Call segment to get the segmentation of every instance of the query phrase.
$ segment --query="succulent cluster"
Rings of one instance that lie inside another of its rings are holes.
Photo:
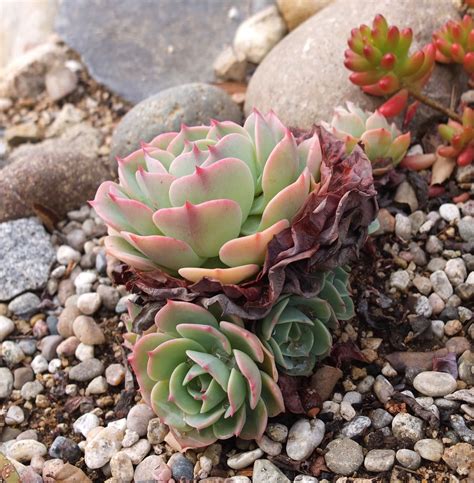
[[[109,235],[105,242],[108,251],[122,261],[140,270],[160,269],[194,282],[206,277],[226,283],[237,284],[257,274],[264,263],[267,245],[273,237],[289,226],[293,218],[303,205],[319,176],[321,151],[317,135],[298,145],[294,137],[271,111],[266,117],[255,110],[242,127],[233,122],[213,122],[210,126],[182,127],[180,132],[163,134],[119,162],[119,184],[107,180],[100,186],[92,205],[109,227]]]
[[[377,96],[384,96],[394,94],[403,88],[410,87],[414,89],[420,89],[430,77],[435,62],[435,47],[430,44],[410,55],[409,52],[413,37],[413,33],[410,28],[400,29],[395,26],[389,26],[385,18],[379,14],[374,19],[372,29],[366,24],[352,30],[348,43],[349,48],[345,53],[345,66],[353,72],[350,76],[350,80],[355,84],[361,87],[364,92]]]
[[[462,124],[450,119],[447,124],[441,124],[438,128],[440,135],[449,145],[438,148],[439,154],[444,157],[455,158],[459,166],[465,166],[471,164],[474,160],[474,109],[465,106],[463,113],[462,120]]]
[[[436,61],[443,63],[453,63],[462,64],[467,73],[472,77],[474,74],[474,23],[473,18],[469,15],[465,15],[462,20],[458,21],[450,20],[438,31],[433,34],[433,41],[436,47]]]
[[[346,109],[342,107],[335,108],[335,113],[330,124],[324,124],[326,128],[330,131],[337,137],[345,142],[349,153],[351,152],[358,143],[362,144],[365,152],[369,159],[373,164],[375,175],[377,172],[377,168],[382,168],[384,160],[389,160],[390,167],[398,165],[405,155],[410,143],[410,132],[402,134],[393,122],[390,125],[384,115],[377,111],[373,113],[363,110],[349,101]]]

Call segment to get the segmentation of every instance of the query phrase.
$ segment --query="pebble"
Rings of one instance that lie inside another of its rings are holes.
[[[8,365],[13,366],[18,364],[26,357],[19,345],[12,341],[6,340],[1,345],[1,354],[4,360]]]
[[[445,303],[441,297],[438,294],[434,293],[430,294],[430,295],[428,299],[432,308],[432,313],[436,315],[441,313],[445,307]]]
[[[194,465],[190,460],[180,453],[174,453],[170,458],[167,463],[171,470],[173,478],[177,481],[188,481],[193,480],[194,472]]]
[[[81,343],[79,343],[75,351],[75,357],[82,362],[94,358],[94,346]]]
[[[399,463],[405,468],[413,470],[417,470],[421,464],[421,458],[419,454],[415,451],[408,449],[399,449],[396,454],[396,458]]]
[[[126,423],[127,428],[131,430],[136,432],[140,436],[145,436],[147,432],[148,425],[150,420],[156,416],[153,411],[147,404],[139,404],[131,408],[127,416]]]
[[[419,292],[426,296],[430,294],[432,290],[432,285],[430,279],[426,277],[417,275],[418,276],[415,276],[413,280],[413,284],[417,289]]]
[[[112,456],[110,463],[110,467],[112,476],[119,482],[124,483],[128,483],[132,482],[134,475],[134,470],[133,465],[130,458],[127,454],[121,451]]]
[[[460,211],[458,207],[454,204],[450,203],[446,203],[441,205],[439,209],[439,213],[443,219],[449,223],[460,219],[461,217]]]
[[[443,244],[442,242],[438,237],[434,235],[430,235],[427,240],[426,243],[425,248],[428,253],[433,254],[440,253],[443,249]]]
[[[422,439],[415,443],[414,448],[420,455],[424,459],[434,462],[439,462],[441,459],[444,451],[444,447],[442,442],[438,440],[434,439]]]
[[[77,348],[80,343],[79,339],[75,336],[71,336],[65,340],[60,343],[56,349],[57,355],[61,357],[69,357],[74,355]]]
[[[474,352],[470,350],[466,350],[461,356],[458,361],[458,365],[459,377],[462,381],[466,382],[469,385],[474,385]]]
[[[91,469],[97,469],[102,467],[109,462],[113,455],[120,450],[124,432],[116,428],[109,426],[98,431],[93,438],[87,441],[84,450],[84,459],[87,466]]]
[[[31,368],[34,372],[35,374],[39,374],[47,371],[48,367],[48,362],[44,356],[40,354],[37,354],[31,362]]]
[[[453,336],[461,331],[463,327],[461,322],[459,320],[455,319],[447,322],[444,326],[444,332],[448,337],[452,337]]]
[[[89,395],[93,395],[102,394],[106,392],[107,392],[108,386],[106,379],[102,376],[98,376],[94,378],[94,379],[90,381],[87,387],[85,392],[86,396]]]
[[[461,415],[457,414],[452,414],[450,418],[451,425],[453,429],[463,442],[467,442],[474,445],[474,431],[468,428],[465,421]]]
[[[306,475],[297,475],[293,481],[293,483],[318,483],[318,479],[315,477],[310,476]]]
[[[426,268],[430,272],[434,272],[439,270],[443,271],[445,267],[447,262],[443,258],[435,257],[429,261],[429,262]]]
[[[407,413],[398,413],[394,418],[392,422],[392,432],[395,437],[400,440],[408,440],[414,443],[419,440],[423,438],[424,434],[423,425],[423,421],[419,418],[411,415]]]
[[[22,397],[27,400],[34,399],[42,392],[44,388],[40,381],[36,380],[35,381],[27,382],[22,387],[20,392]]]
[[[124,453],[128,455],[134,466],[138,464],[143,460],[150,450],[151,446],[150,442],[146,439],[141,439],[133,445],[129,447],[122,449],[123,454]]]
[[[424,317],[429,318],[432,314],[433,310],[428,298],[426,296],[420,295],[422,296],[418,296],[414,306],[414,310],[415,314]]]
[[[434,291],[446,302],[453,293],[453,289],[446,274],[443,270],[436,270],[430,276],[430,278]]]
[[[105,338],[104,334],[102,330],[92,317],[84,315],[80,315],[74,320],[73,325],[73,331],[75,336],[79,339],[81,343],[89,345],[97,345],[105,343]]]
[[[368,452],[365,458],[364,465],[367,470],[371,472],[382,472],[389,471],[393,467],[395,460],[395,451],[390,449],[373,449]]]
[[[79,309],[75,306],[71,306],[63,308],[64,309],[59,316],[57,329],[60,335],[66,338],[70,337],[74,335],[73,328],[73,324],[75,320],[80,314]]]
[[[168,427],[159,420],[159,418],[153,418],[148,422],[147,433],[147,438],[150,443],[154,446],[155,445],[161,444],[164,440],[169,431]]]
[[[342,401],[340,405],[340,413],[343,418],[347,421],[351,421],[356,416],[356,412],[351,403],[347,401]]]
[[[373,388],[375,394],[381,403],[385,404],[393,394],[394,393],[394,389],[391,383],[382,375],[378,375],[375,380]]]
[[[348,438],[354,438],[361,435],[366,429],[370,427],[372,423],[370,419],[366,416],[358,416],[350,422],[344,425],[341,431],[342,435]]]
[[[349,391],[345,393],[343,398],[343,402],[346,401],[353,405],[354,404],[361,404],[362,402],[362,396],[359,392],[355,391]]]
[[[150,455],[145,458],[135,469],[134,477],[136,482],[155,481],[155,471],[163,462],[163,457],[156,455]]]
[[[127,429],[126,429],[124,438],[122,441],[122,445],[124,448],[128,448],[134,445],[140,438],[138,434],[134,431]]]
[[[356,442],[348,438],[343,438],[330,441],[326,448],[328,450],[325,455],[325,461],[328,468],[334,473],[344,475],[350,475],[358,469],[362,465],[364,458],[362,447]]]
[[[104,372],[104,366],[102,362],[98,359],[92,358],[93,359],[88,359],[71,368],[69,372],[69,379],[75,381],[82,382],[89,381],[96,377],[100,375]]]
[[[280,423],[269,423],[266,429],[266,433],[272,440],[277,442],[282,443],[286,442],[288,435],[288,428],[284,425]]]
[[[87,437],[88,432],[97,427],[100,426],[100,421],[97,415],[93,413],[85,413],[76,420],[73,424],[73,429],[75,433],[79,433],[86,437]]]
[[[55,358],[50,361],[48,365],[48,372],[52,374],[53,374],[59,371],[59,370],[62,366],[61,360],[59,358]]]
[[[39,342],[38,347],[41,351],[41,353],[45,358],[48,361],[56,357],[57,353],[57,348],[62,341],[64,340],[62,336],[58,335],[50,335],[45,337]]]
[[[443,459],[451,469],[457,472],[460,476],[468,475],[472,469],[472,461],[474,461],[474,449],[471,444],[465,443],[459,443],[447,448],[446,448],[443,455]]]
[[[309,457],[322,441],[325,433],[325,425],[322,420],[316,419],[309,420],[307,419],[300,419],[292,425],[289,431],[286,449],[287,455],[294,460],[299,461],[303,460]]]
[[[1,342],[9,335],[14,331],[15,327],[15,325],[13,321],[7,317],[0,315],[0,342]]]
[[[259,448],[263,450],[266,454],[272,456],[276,456],[280,454],[282,450],[282,444],[274,441],[272,439],[265,435],[263,435],[259,440],[255,440]]]
[[[83,271],[75,278],[74,283],[75,288],[76,286],[76,291],[78,295],[87,293],[92,291],[92,287],[93,283],[97,280],[97,273],[90,271]]]
[[[464,241],[469,242],[474,241],[474,218],[471,216],[464,216],[459,222],[457,226],[459,234]]]
[[[427,396],[436,397],[441,397],[450,394],[456,390],[456,380],[449,374],[444,372],[426,371],[418,374],[413,381],[413,385],[417,391]]]
[[[393,419],[393,416],[385,410],[381,408],[378,408],[370,412],[370,417],[372,421],[372,426],[376,429],[380,429],[390,425]]]
[[[263,483],[291,483],[291,481],[286,477],[282,471],[271,462],[265,459],[258,459],[255,463],[253,469],[253,474],[252,478],[254,483],[260,482]],[[235,480],[235,483],[245,483],[237,480]]]
[[[410,276],[406,270],[399,270],[392,273],[390,277],[390,286],[397,289],[401,291],[406,291],[410,284]]]
[[[105,285],[99,285],[96,291],[100,298],[104,307],[109,310],[114,311],[117,304],[120,299],[120,295],[117,289],[113,287]]]
[[[375,380],[374,376],[368,375],[357,385],[357,391],[362,394],[365,394],[371,390],[374,384]]]
[[[77,300],[77,307],[83,314],[90,315],[94,314],[100,307],[102,302],[99,294],[93,292],[88,293],[84,293],[79,296]]]
[[[398,213],[395,217],[395,234],[403,240],[407,241],[411,239],[412,235],[412,224],[410,218],[402,214]]]
[[[4,367],[0,367],[0,399],[4,399],[9,397],[13,389],[13,376],[10,370]]]
[[[112,364],[106,368],[105,374],[107,383],[113,386],[117,386],[121,384],[125,377],[125,370],[122,364],[115,363],[117,364]]]
[[[31,439],[26,439],[14,442],[7,450],[7,456],[21,463],[25,463],[29,462],[35,456],[43,456],[47,453],[47,449],[45,445],[35,440]]]
[[[467,276],[466,266],[462,258],[454,258],[447,261],[446,265],[444,270],[449,280],[455,287],[464,282]]]
[[[259,447],[257,449],[250,451],[234,455],[227,460],[227,465],[231,468],[237,470],[243,469],[252,464],[264,455],[264,453]]]
[[[13,299],[8,306],[9,311],[18,316],[22,317],[26,317],[36,312],[41,303],[41,301],[38,296],[30,292],[27,292]]]
[[[20,424],[25,420],[25,417],[24,412],[21,407],[14,405],[8,409],[8,410],[5,416],[5,422],[7,425],[11,425]]]
[[[78,445],[72,440],[66,437],[62,436],[57,436],[52,443],[49,452],[49,456],[53,458],[59,458],[72,464],[76,463],[81,457],[82,453]]]

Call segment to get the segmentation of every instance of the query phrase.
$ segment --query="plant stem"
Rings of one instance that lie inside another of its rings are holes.
[[[453,120],[462,123],[462,119],[460,115],[459,115],[454,111],[444,106],[433,99],[427,96],[416,90],[413,90],[409,88],[407,89],[409,94],[419,101],[435,110],[439,111]]]

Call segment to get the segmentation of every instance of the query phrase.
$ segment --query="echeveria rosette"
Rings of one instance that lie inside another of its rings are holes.
[[[436,47],[431,43],[410,55],[409,51],[412,43],[413,33],[409,27],[401,30],[396,26],[389,26],[385,18],[380,14],[375,17],[371,28],[365,24],[352,30],[348,43],[349,48],[345,52],[345,60],[344,65],[353,72],[350,76],[350,80],[361,88],[365,93],[377,96],[394,96],[381,107],[384,114],[390,117],[397,115],[405,108],[408,98],[408,90],[419,91],[429,79],[434,66]]]
[[[169,300],[166,305],[158,311],[155,318],[156,330],[140,337],[134,345],[130,361],[137,378],[142,395],[162,421],[169,426],[175,438],[182,448],[207,446],[218,439],[225,439],[235,436],[245,439],[257,439],[262,436],[267,424],[267,419],[284,411],[283,397],[277,384],[277,372],[273,356],[260,341],[257,336],[243,327],[235,317],[230,321],[219,321],[207,310],[195,304]]]
[[[348,289],[348,275],[341,267],[331,271],[317,273],[322,280],[322,288],[317,297],[309,298],[294,296],[285,296],[275,305],[267,316],[261,321],[256,322],[256,331],[266,347],[273,353],[278,367],[282,372],[292,376],[307,376],[311,375],[317,360],[327,355],[332,347],[332,338],[329,329],[335,328],[339,320],[348,320],[354,316],[354,307]]]
[[[462,65],[467,73],[472,77],[474,74],[474,23],[473,18],[469,15],[465,15],[462,20],[458,21],[452,20],[448,21],[441,29],[433,34],[433,41],[436,47],[436,61],[443,63],[457,63]]]
[[[410,144],[411,137],[409,132],[402,134],[394,123],[389,124],[385,116],[377,111],[373,113],[368,111],[364,111],[352,103],[348,101],[347,108],[339,107],[335,109],[335,114],[332,119],[330,124],[324,124],[327,129],[337,137],[345,142],[349,153],[352,151],[356,144],[361,143],[369,159],[373,163],[375,174],[377,174],[377,168],[382,167],[388,159],[390,165],[389,167],[398,165],[404,157]]]
[[[465,106],[463,113],[462,120],[462,124],[450,119],[447,124],[442,124],[438,126],[438,130],[442,139],[448,143],[448,146],[440,146],[437,151],[442,157],[455,158],[459,166],[465,166],[471,164],[474,160],[474,110]]]
[[[237,284],[257,274],[264,263],[267,245],[274,236],[288,227],[319,179],[319,169],[321,158],[319,139],[315,136],[298,146],[293,135],[272,112],[264,116],[255,110],[242,126],[232,122],[213,122],[210,126],[182,127],[180,132],[162,134],[119,162],[119,183],[105,182],[99,188],[92,204],[110,230],[105,242],[108,252],[137,270],[148,271],[160,269],[174,276],[178,275],[192,282],[197,282],[205,277],[225,283]]]

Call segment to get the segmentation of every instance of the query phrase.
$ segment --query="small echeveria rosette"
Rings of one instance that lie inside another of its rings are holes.
[[[283,397],[277,384],[278,377],[273,355],[254,334],[243,327],[242,321],[236,319],[219,321],[207,310],[195,304],[177,301],[170,301],[156,314],[155,327],[136,340],[129,360],[137,377],[142,395],[162,421],[169,426],[175,440],[183,449],[206,446],[220,439],[227,439],[235,435],[245,439],[258,439],[263,435],[268,419],[284,411]]]
[[[265,346],[273,353],[279,370],[290,376],[308,376],[312,374],[317,360],[323,358],[330,352],[332,345],[332,337],[329,329],[336,328],[339,320],[348,320],[354,316],[354,307],[348,289],[348,274],[341,268],[317,274],[323,279],[323,287],[318,296],[310,299],[297,296],[285,296],[275,305],[267,316],[261,321],[256,322],[256,331]]]

